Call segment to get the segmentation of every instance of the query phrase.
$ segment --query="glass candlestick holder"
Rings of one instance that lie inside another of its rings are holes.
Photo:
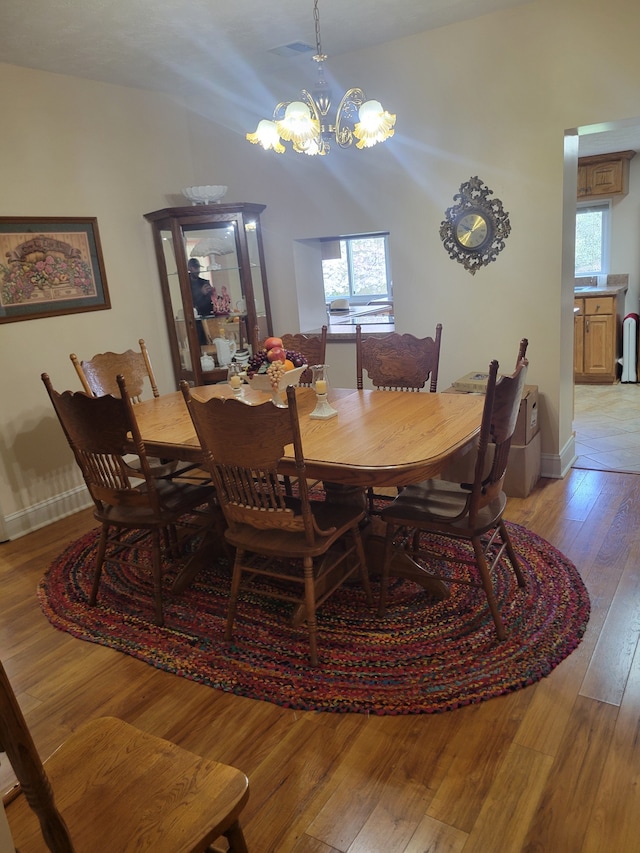
[[[227,380],[232,389],[235,396],[240,398],[243,394],[243,376],[245,368],[242,364],[235,362],[231,362],[228,368]]]
[[[330,405],[327,398],[328,390],[328,366],[325,364],[312,366],[312,386],[316,393],[316,404],[315,409],[311,412],[310,417],[316,419],[328,419],[337,416],[338,412]]]

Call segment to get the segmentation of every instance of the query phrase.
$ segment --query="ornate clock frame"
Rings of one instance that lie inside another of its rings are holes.
[[[453,199],[456,204],[446,210],[445,217],[440,226],[440,234],[444,247],[450,258],[459,261],[473,276],[479,268],[496,260],[497,256],[505,247],[505,241],[511,230],[509,216],[499,199],[488,199],[493,193],[477,175],[461,185],[459,192],[454,195]],[[486,229],[486,237],[476,245],[467,245],[462,241],[459,226],[460,220],[473,213]]]

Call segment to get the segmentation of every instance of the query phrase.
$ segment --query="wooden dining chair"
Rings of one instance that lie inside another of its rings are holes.
[[[140,351],[136,352],[130,349],[122,353],[106,352],[94,355],[91,359],[81,361],[75,353],[70,353],[70,358],[86,393],[91,396],[118,395],[119,391],[116,376],[123,375],[132,403],[136,404],[142,401],[145,387],[150,386],[153,397],[157,398],[159,393],[145,341],[141,337],[139,341]],[[148,457],[153,474],[157,477],[166,477],[189,476],[192,480],[201,479],[196,465],[152,457]]]
[[[248,853],[239,818],[249,796],[248,779],[240,770],[197,755],[113,717],[99,717],[82,724],[43,764],[2,663],[0,663],[0,752],[6,752],[18,783],[2,798],[14,846],[21,853],[75,853],[109,851],[116,853],[193,853],[211,850],[216,839],[226,837],[231,853]]]
[[[294,334],[286,333],[282,335],[283,346],[285,350],[290,350],[301,353],[307,360],[308,367],[302,374],[298,384],[302,386],[311,386],[313,377],[311,367],[314,365],[324,364],[326,359],[327,330],[327,326],[323,324],[320,335]]]
[[[122,353],[108,352],[96,354],[90,359],[81,361],[75,353],[70,353],[70,358],[86,393],[92,396],[102,396],[108,394],[117,396],[119,392],[116,377],[120,375],[124,376],[132,402],[137,403],[142,400],[146,382],[150,385],[153,396],[158,397],[159,393],[145,341],[141,337],[139,341],[140,351],[136,352],[130,349]]]
[[[362,326],[356,325],[356,378],[357,389],[362,389],[365,371],[377,390],[421,391],[429,380],[429,391],[435,393],[437,389],[437,385],[442,329],[442,324],[437,324],[434,338],[428,337],[420,339],[410,334],[391,333],[383,335],[362,335]],[[376,493],[370,486],[367,490],[367,498],[370,515],[377,515],[376,503],[385,502],[391,499],[389,495]]]
[[[323,324],[320,335],[314,335],[285,333],[281,337],[284,349],[299,352],[306,357],[308,367],[301,375],[298,381],[299,386],[311,386],[313,379],[312,365],[325,364],[327,336],[328,330],[327,326]],[[263,342],[259,340],[259,326],[255,328],[255,352],[263,348]],[[292,494],[292,479],[288,476],[282,476],[288,494]]]
[[[418,338],[410,334],[401,334],[394,332],[383,335],[363,335],[361,326],[356,324],[356,387],[362,390],[365,371],[375,387],[380,389],[393,390],[420,391],[429,381],[429,392],[436,392],[437,385],[442,329],[442,324],[437,324],[434,337]]]
[[[324,324],[319,335],[298,334],[286,333],[281,336],[284,349],[299,352],[305,356],[309,367],[301,375],[298,384],[302,386],[311,386],[313,377],[311,369],[312,365],[325,364],[328,327]],[[256,326],[254,337],[254,347],[256,352],[263,348],[264,342],[260,340],[260,330]]]
[[[506,632],[493,589],[492,573],[506,552],[519,586],[525,586],[525,580],[503,519],[507,498],[502,488],[527,370],[528,360],[521,358],[513,375],[497,379],[498,361],[491,361],[478,443],[473,483],[455,483],[436,479],[405,487],[390,505],[382,509],[381,516],[386,525],[385,549],[378,614],[384,616],[390,565],[395,554],[401,553],[420,569],[429,573],[432,578],[451,583],[462,583],[480,587],[484,590],[499,640],[506,638]],[[449,573],[434,570],[447,558],[433,546],[433,535],[465,542],[469,557],[455,562],[457,568],[464,567],[466,571],[458,573],[455,568]]]
[[[163,625],[162,584],[162,549],[175,556],[179,550],[178,529],[188,538],[207,533],[215,525],[222,536],[222,521],[213,486],[196,484],[179,479],[159,479],[153,475],[138,428],[132,403],[124,378],[117,376],[118,396],[91,397],[82,392],[55,392],[47,373],[41,377],[94,503],[94,518],[102,524],[90,604],[95,605],[104,562],[129,565],[132,561],[131,550],[149,553],[154,587],[155,624]],[[124,531],[134,531],[134,535],[123,537]]]
[[[257,405],[247,405],[242,400],[215,398],[204,401],[192,394],[187,383],[182,381],[181,386],[203,452],[204,460],[218,491],[218,498],[227,523],[225,538],[235,553],[225,638],[231,641],[241,587],[258,586],[266,578],[275,581],[266,594],[295,604],[294,625],[306,618],[309,637],[311,665],[318,666],[316,610],[339,586],[355,573],[359,573],[369,603],[371,596],[359,526],[365,515],[361,508],[309,499],[294,387],[287,388],[288,409],[276,407],[270,401]],[[288,495],[280,474],[280,461],[289,445],[293,445],[299,493],[296,498]]]

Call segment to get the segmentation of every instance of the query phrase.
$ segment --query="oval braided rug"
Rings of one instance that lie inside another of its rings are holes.
[[[386,617],[378,619],[374,609],[368,608],[359,584],[340,588],[318,611],[319,668],[309,666],[306,627],[292,628],[288,625],[289,604],[245,592],[240,598],[233,644],[223,642],[230,569],[225,563],[210,566],[183,594],[173,596],[169,588],[179,566],[165,566],[165,628],[153,625],[152,585],[146,565],[127,570],[112,564],[105,565],[96,608],[87,606],[99,531],[92,531],[71,545],[50,567],[37,588],[42,608],[52,625],[86,641],[103,644],[178,675],[232,693],[302,710],[388,714],[435,713],[478,702],[528,686],[545,676],[579,644],[591,611],[587,592],[575,566],[549,543],[519,525],[507,524],[527,580],[527,589],[519,590],[511,569],[502,561],[494,579],[498,601],[509,634],[507,640],[498,643],[483,591],[457,584],[451,586],[451,598],[435,602],[423,589],[407,581],[392,581]],[[441,542],[451,553],[459,546]],[[379,585],[373,582],[373,593],[376,598]]]

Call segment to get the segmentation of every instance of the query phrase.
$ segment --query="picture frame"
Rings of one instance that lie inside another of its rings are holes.
[[[106,309],[111,307],[97,222],[96,217],[0,217],[0,323],[4,323]]]

